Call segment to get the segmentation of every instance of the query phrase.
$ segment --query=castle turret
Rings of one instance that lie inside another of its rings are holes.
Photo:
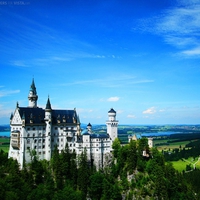
[[[45,146],[46,156],[46,160],[50,160],[51,156],[51,136],[52,120],[52,113],[51,104],[49,98],[48,96],[48,98],[45,110],[45,116],[46,128],[46,132],[45,137],[46,135]]]
[[[87,129],[90,134],[92,131],[92,125],[90,123],[87,125]]]
[[[32,85],[31,83],[29,94],[28,97],[29,103],[29,107],[33,107],[31,108],[36,107],[37,107],[37,101],[38,97],[34,81],[34,78],[32,81]]]
[[[80,120],[78,115],[77,117],[77,135],[80,135],[81,131],[80,124],[81,126]]]
[[[115,139],[116,138],[118,137],[118,121],[116,119],[116,112],[112,107],[109,112],[108,110],[108,120],[106,122],[107,128],[107,132],[109,135],[112,141],[112,143]]]
[[[148,144],[151,149],[153,146],[153,137],[149,137],[148,140]]]

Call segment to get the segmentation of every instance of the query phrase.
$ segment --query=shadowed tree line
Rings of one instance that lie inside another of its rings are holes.
[[[196,199],[193,191],[192,184],[188,184],[185,177],[176,171],[170,163],[166,163],[162,154],[156,149],[149,149],[147,139],[143,138],[137,141],[132,141],[127,145],[121,146],[119,139],[116,139],[113,143],[113,154],[112,161],[105,168],[98,170],[88,162],[85,149],[79,157],[74,153],[70,153],[68,146],[59,154],[56,146],[50,161],[42,160],[38,160],[37,155],[33,153],[32,159],[31,163],[25,165],[23,169],[19,170],[18,163],[14,160],[7,158],[7,154],[2,151],[0,153],[0,195],[1,199],[26,200],[38,199],[47,200],[51,199],[54,200],[64,199],[77,200],[83,200],[88,198],[96,200],[120,200],[123,198],[128,200],[135,199],[160,199],[169,200],[167,199],[179,200]],[[144,151],[147,156],[144,156]]]
[[[188,145],[187,143],[183,149],[181,146],[181,144],[179,148],[174,149],[171,151],[167,151],[163,152],[164,154],[165,160],[168,161],[177,161],[183,158],[185,159],[189,159],[187,158],[191,157],[195,158],[200,156],[200,140],[195,140],[197,141],[190,142]]]

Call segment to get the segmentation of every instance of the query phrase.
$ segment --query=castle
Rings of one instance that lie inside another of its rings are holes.
[[[11,136],[10,145],[8,157],[11,157],[17,160],[22,169],[25,162],[31,162],[31,152],[35,151],[39,159],[43,159],[50,160],[56,144],[59,151],[60,152],[65,149],[67,143],[70,151],[71,152],[75,151],[78,156],[86,149],[88,159],[95,164],[98,168],[102,167],[106,160],[106,158],[112,150],[112,142],[117,138],[118,126],[118,122],[116,119],[116,111],[112,108],[108,113],[108,120],[106,121],[107,129],[107,134],[97,134],[93,133],[91,124],[89,123],[86,129],[82,131],[80,127],[81,124],[76,109],[70,110],[60,110],[52,108],[49,97],[48,97],[45,109],[37,107],[38,96],[33,78],[28,97],[29,105],[28,107],[20,107],[18,103],[14,112],[10,118]]]

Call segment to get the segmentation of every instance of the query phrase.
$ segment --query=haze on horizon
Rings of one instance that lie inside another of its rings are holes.
[[[193,0],[185,1],[181,0],[167,1],[154,0],[150,1],[124,1],[120,0],[82,1],[78,0],[70,1],[60,0],[56,1],[30,1],[20,1],[17,5],[16,1],[8,1],[0,2],[0,124],[9,124],[10,115],[15,109],[17,100],[22,107],[28,106],[28,93],[33,77],[36,85],[38,97],[38,106],[44,108],[49,94],[52,107],[58,109],[76,109],[80,117],[81,123],[104,124],[107,119],[107,112],[112,108],[116,109],[118,124],[200,124],[200,65],[200,36],[199,32],[200,26],[200,0]]]

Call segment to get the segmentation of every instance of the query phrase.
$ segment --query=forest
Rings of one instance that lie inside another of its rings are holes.
[[[56,146],[50,161],[42,160],[38,160],[36,152],[31,151],[32,162],[28,163],[20,170],[16,160],[8,159],[8,154],[1,150],[0,155],[0,195],[1,199],[12,200],[21,200],[25,199],[30,200],[34,199],[50,200],[48,199],[57,200],[63,199],[78,200],[83,200],[87,199],[98,200],[119,200],[124,199],[129,200],[136,199],[141,200],[145,199],[158,200],[189,200],[200,199],[199,184],[200,170],[195,170],[189,173],[181,173],[175,170],[173,166],[170,162],[166,162],[164,155],[155,148],[149,149],[147,138],[143,138],[137,141],[132,140],[129,144],[121,145],[120,140],[116,139],[113,144],[112,160],[103,168],[97,170],[95,166],[89,163],[85,151],[79,156],[74,153],[70,153],[67,144],[63,151],[59,154]]]

